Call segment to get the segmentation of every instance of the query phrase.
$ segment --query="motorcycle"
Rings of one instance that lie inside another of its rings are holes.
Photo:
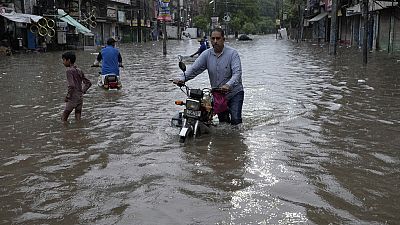
[[[122,88],[121,78],[115,74],[106,74],[104,75],[100,72],[99,71],[98,86],[103,88],[107,90],[117,90],[121,88]],[[102,66],[96,65],[92,65],[92,67],[100,67]],[[119,66],[122,67],[124,66]]]
[[[212,93],[213,89],[208,88],[200,89],[194,89],[187,86],[185,83],[177,84],[187,97],[185,102],[180,100],[174,102],[178,105],[186,107],[180,112],[173,117],[171,121],[171,126],[181,127],[179,134],[179,142],[184,143],[188,137],[199,137],[203,133],[208,133],[211,125],[213,125],[213,115],[214,117],[213,108],[213,98]],[[179,57],[179,65],[180,69],[184,72],[186,71],[186,66],[182,61],[182,57]]]

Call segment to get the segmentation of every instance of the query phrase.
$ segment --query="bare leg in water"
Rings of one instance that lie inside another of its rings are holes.
[[[81,119],[81,112],[79,111],[75,111],[75,119],[78,121],[82,120]]]
[[[62,115],[61,120],[65,123],[67,123],[68,118],[70,114],[72,111],[69,111],[65,110]]]

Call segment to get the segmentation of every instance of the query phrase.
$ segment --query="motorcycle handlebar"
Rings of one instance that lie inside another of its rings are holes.
[[[169,79],[170,82],[172,82],[179,87],[187,86],[184,84],[186,83],[182,81],[180,82],[174,82],[177,81],[173,79]]]
[[[211,92],[217,92],[225,94],[229,92],[231,92],[218,87],[219,88],[212,88],[211,87]],[[174,82],[176,80],[172,79],[168,79],[168,81],[172,82],[179,87],[183,87],[186,86],[185,82],[182,82],[184,81],[178,83]],[[209,88],[205,88],[208,89],[210,90]]]

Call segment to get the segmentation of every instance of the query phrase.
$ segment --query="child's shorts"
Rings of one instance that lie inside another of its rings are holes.
[[[71,101],[69,100],[66,104],[65,111],[73,111],[74,108],[75,110],[75,112],[80,112],[82,111],[83,101],[84,100],[76,101]]]

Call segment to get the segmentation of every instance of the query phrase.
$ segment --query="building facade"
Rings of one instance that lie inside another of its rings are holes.
[[[368,32],[368,48],[371,50],[382,50],[391,53],[400,53],[400,8],[398,2],[393,0],[389,1],[379,1],[369,0],[368,5],[368,27],[366,32]],[[358,0],[343,0],[338,2],[338,9],[337,13],[338,23],[338,38],[339,43],[350,46],[361,47],[363,44],[363,35],[364,29],[362,19],[362,2]],[[302,38],[307,39],[328,42],[330,38],[332,10],[332,0],[309,0],[305,9],[304,15],[303,32]]]
[[[44,0],[0,0],[0,39],[3,45],[8,45],[15,51],[33,50],[87,48],[93,48],[104,45],[107,39],[112,37],[122,42],[140,42],[150,40],[150,32],[157,24],[157,0],[66,0],[62,1]]]

